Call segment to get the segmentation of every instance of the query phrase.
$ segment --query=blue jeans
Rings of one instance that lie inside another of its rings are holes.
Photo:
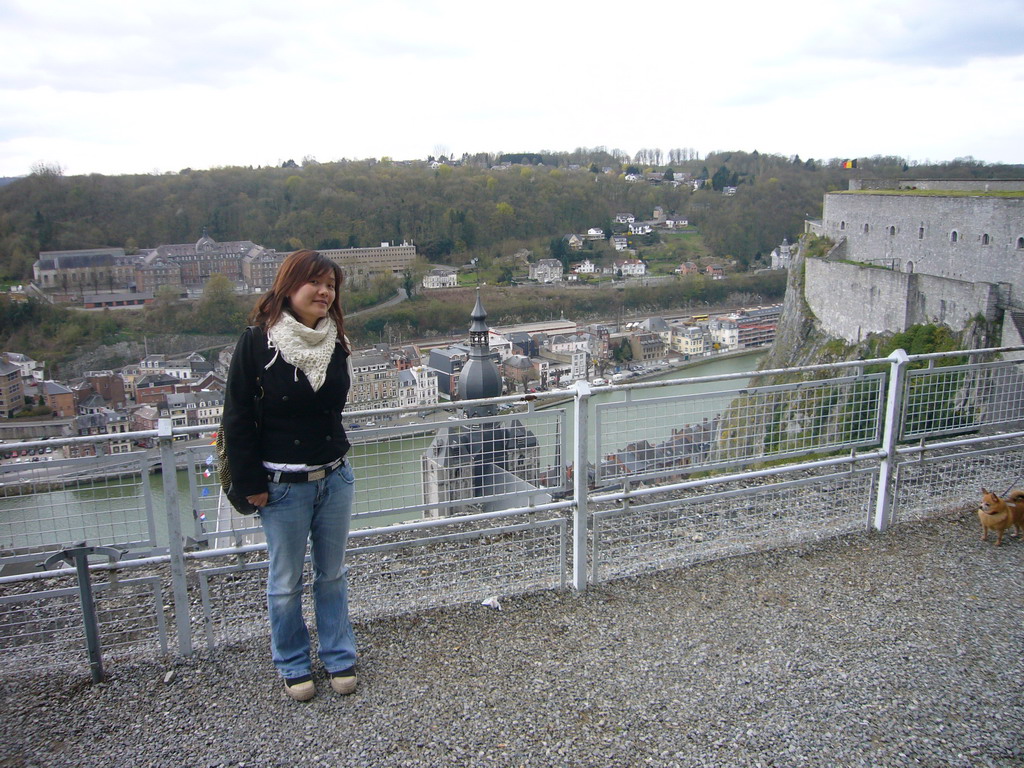
[[[356,662],[356,643],[348,612],[348,583],[345,556],[354,492],[354,474],[348,461],[322,480],[296,483],[270,483],[268,503],[260,511],[269,553],[267,593],[273,663],[285,679],[311,674],[311,640],[302,612],[303,571],[308,539],[311,544],[311,561],[313,572],[313,596],[320,658],[329,674],[351,667]]]

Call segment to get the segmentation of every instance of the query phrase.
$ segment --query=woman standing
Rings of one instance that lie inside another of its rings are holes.
[[[338,294],[343,277],[339,266],[314,250],[299,250],[289,255],[279,269],[272,288],[253,309],[251,323],[237,343],[229,371],[222,422],[232,483],[259,511],[269,551],[267,593],[273,663],[284,678],[287,695],[302,702],[314,697],[310,635],[302,615],[303,567],[309,541],[314,582],[313,596],[320,657],[335,692],[347,695],[355,690],[356,643],[348,612],[348,589],[345,556],[354,490],[354,475],[345,457],[350,446],[342,424],[342,413],[350,385],[349,358]]]

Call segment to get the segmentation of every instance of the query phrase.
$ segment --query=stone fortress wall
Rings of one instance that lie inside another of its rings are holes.
[[[940,323],[961,331],[971,319],[981,314],[989,321],[1000,319],[1004,311],[1024,308],[1024,196],[985,196],[985,191],[1024,191],[1024,182],[903,182],[903,188],[919,190],[958,187],[959,194],[929,194],[869,192],[827,193],[822,221],[812,229],[838,243],[827,259],[806,259],[805,299],[826,332],[852,343],[873,332],[898,332],[918,323]],[[962,194],[974,190],[978,195]]]

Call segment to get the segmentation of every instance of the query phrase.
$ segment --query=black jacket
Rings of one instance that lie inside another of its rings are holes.
[[[232,482],[239,492],[247,496],[266,492],[269,488],[263,461],[316,465],[327,464],[346,454],[350,446],[342,422],[342,413],[350,386],[346,351],[341,343],[336,344],[323,386],[315,393],[305,375],[279,356],[268,369],[264,367],[273,359],[273,352],[268,349],[265,332],[256,327],[249,327],[242,334],[236,346],[229,370],[222,421]]]

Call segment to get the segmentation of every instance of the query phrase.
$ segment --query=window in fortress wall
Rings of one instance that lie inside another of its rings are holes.
[[[983,246],[987,246],[990,245],[990,237],[987,233],[982,235],[981,241]]]
[[[924,239],[925,229],[923,225],[919,227],[919,239]]]
[[[896,234],[896,227],[894,226],[890,226],[889,229],[889,235],[891,236],[895,236]]]
[[[864,235],[869,234],[869,224],[865,223],[863,226],[863,231]]]
[[[1024,250],[1024,237],[1019,237],[1016,242],[1016,248],[1019,250]]]
[[[959,238],[959,233],[955,230],[953,230],[950,235],[950,242],[953,243],[957,243]]]

